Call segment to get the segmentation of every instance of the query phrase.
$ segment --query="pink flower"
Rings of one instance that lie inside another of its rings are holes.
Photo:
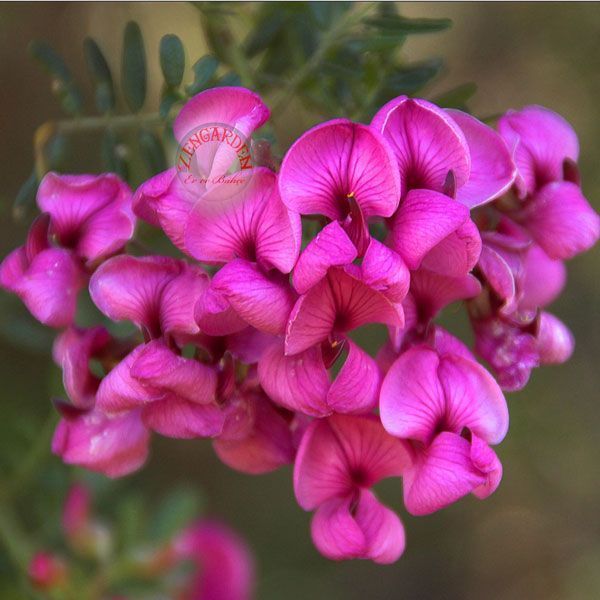
[[[249,184],[237,193],[221,197],[223,187],[208,193],[199,201],[189,217],[185,239],[186,247],[192,256],[206,262],[227,263],[213,278],[210,289],[196,307],[196,322],[209,332],[221,335],[238,330],[248,324],[266,333],[275,334],[283,333],[295,298],[285,275],[291,271],[297,261],[301,240],[300,216],[286,209],[279,197],[275,174],[264,168],[257,168]]]
[[[258,364],[258,372],[261,385],[272,400],[281,406],[293,411],[299,411],[307,415],[319,417],[327,416],[333,413],[365,413],[376,407],[381,381],[381,375],[376,363],[367,353],[349,338],[341,338],[333,343],[323,342],[291,356],[285,356],[283,340],[273,343],[263,354]],[[347,348],[347,354],[338,373],[332,380],[329,370]]]
[[[488,497],[499,484],[502,472],[501,464],[489,445],[499,443],[505,436],[508,426],[508,411],[503,395],[495,380],[463,350],[457,355],[455,345],[449,346],[444,341],[437,351],[423,344],[414,346],[402,354],[390,368],[383,382],[380,399],[380,411],[382,424],[390,434],[410,442],[413,460],[404,473],[404,499],[407,510],[416,516],[432,513],[471,493],[480,498]]]
[[[297,500],[304,510],[316,510],[311,526],[313,542],[324,556],[336,560],[361,558],[384,564],[395,562],[403,552],[405,544],[404,529],[396,514],[379,502],[370,488],[383,478],[400,476],[406,469],[410,460],[405,444],[386,433],[376,417],[334,415],[328,418],[313,421],[306,430],[299,448],[294,470],[294,488]]]
[[[192,152],[196,168],[203,173],[209,184],[185,183],[185,174],[178,174],[177,166],[155,176],[146,182],[136,191],[133,201],[134,212],[141,218],[156,226],[160,226],[179,249],[186,252],[185,235],[187,221],[194,206],[207,191],[212,189],[223,198],[223,190],[219,191],[219,187],[230,188],[235,186],[210,183],[227,172],[235,158],[230,152],[227,144],[215,142],[204,144]],[[195,131],[210,125],[225,125],[231,133],[235,131],[247,140],[251,134],[265,123],[269,116],[269,110],[257,94],[240,87],[220,87],[201,92],[186,103],[173,123],[173,130],[178,143],[185,145],[187,137]],[[250,181],[254,173],[250,173],[244,181]]]
[[[72,327],[66,330],[56,338],[53,349],[54,360],[63,370],[63,384],[66,392],[74,406],[83,409],[88,409],[94,407],[96,394],[101,379],[90,370],[90,361],[103,356],[109,349],[113,340],[108,331],[102,326],[86,329]]]
[[[53,327],[63,327],[72,323],[75,316],[78,291],[84,287],[86,279],[85,272],[70,250],[51,246],[48,237],[50,222],[50,215],[44,214],[37,218],[31,226],[25,245],[16,249],[7,256],[0,265],[0,284],[3,288],[16,294],[24,303],[33,316],[44,324]]]
[[[283,161],[279,178],[279,185],[283,201],[290,209],[303,214],[320,214],[341,223],[361,255],[365,252],[369,239],[367,224],[368,218],[377,216],[390,217],[397,208],[401,190],[395,160],[390,148],[380,134],[368,126],[341,119],[320,124],[303,134],[290,148]]]
[[[466,113],[454,110],[443,110],[428,101],[401,96],[390,101],[379,110],[373,119],[372,126],[383,134],[390,144],[397,159],[404,193],[416,189],[429,190],[455,197],[461,203],[470,208],[486,203],[498,197],[508,190],[514,179],[515,174],[509,151],[502,139],[493,130]]]
[[[115,175],[110,173],[99,175],[59,175],[55,173],[48,173],[40,184],[37,200],[40,211],[50,214],[51,219],[49,232],[61,247],[71,249],[77,257],[89,262],[101,260],[121,250],[133,235],[135,224],[135,218],[131,209],[131,192],[128,186]]]
[[[53,553],[40,551],[35,553],[31,559],[28,566],[28,577],[34,587],[40,590],[55,590],[61,587],[66,583],[68,576],[68,569],[64,560]]]
[[[217,522],[204,520],[191,525],[178,535],[171,545],[176,559],[190,561],[196,566],[196,570],[186,588],[177,598],[184,600],[249,600],[253,597],[254,579],[254,566],[252,557],[244,541],[228,528]]]
[[[131,211],[131,194],[127,185],[113,174],[92,175],[61,175],[49,172],[40,183],[37,199],[38,205],[44,214],[35,221],[30,230],[26,245],[13,251],[0,265],[0,285],[18,295],[36,318],[46,325],[61,327],[71,324],[74,318],[78,293],[85,283],[86,270],[123,248],[134,232],[135,219]]]
[[[527,229],[533,238],[552,259],[569,259],[593,246],[600,236],[600,218],[584,197],[580,189],[577,162],[579,151],[577,136],[571,126],[559,115],[545,108],[537,106],[529,106],[519,111],[508,111],[498,122],[499,131],[511,148],[518,171],[515,185],[520,198],[524,200],[522,207],[512,216]]]
[[[393,149],[397,162],[403,189],[403,197],[397,210],[390,223],[390,244],[402,257],[411,271],[422,267],[451,277],[463,276],[475,266],[481,249],[481,241],[476,227],[470,219],[469,209],[493,200],[508,190],[515,176],[514,169],[508,149],[501,138],[491,129],[470,116],[459,111],[445,111],[426,101],[402,96],[387,103],[374,117],[371,125],[383,134]]]
[[[228,466],[244,473],[255,474],[267,473],[287,464],[292,464],[295,454],[295,448],[293,442],[293,414],[276,408],[264,394],[259,391],[249,391],[229,403],[227,417],[225,421],[223,433],[213,441],[213,446],[220,459]]]
[[[144,464],[147,458],[150,435],[147,429],[142,423],[139,411],[131,411],[122,415],[108,416],[97,410],[82,412],[73,411],[66,408],[63,416],[56,429],[52,442],[52,451],[65,462],[103,473],[112,478],[119,477],[134,472]]]
[[[82,484],[74,484],[70,489],[63,506],[62,525],[66,538],[73,541],[81,538],[87,531],[91,522],[91,494],[89,489]]]
[[[483,233],[484,245],[478,265],[478,271],[485,285],[484,292],[469,305],[470,315],[476,338],[475,349],[492,367],[502,388],[508,391],[522,389],[529,379],[532,369],[542,364],[554,364],[566,361],[572,353],[574,345],[572,336],[564,324],[548,313],[538,311],[556,298],[564,286],[566,275],[564,264],[560,260],[551,259],[540,246],[532,242],[527,232],[504,216],[495,231]]]
[[[401,303],[408,289],[408,272],[401,258],[391,250],[375,240],[370,240],[361,265],[350,264],[357,252],[345,231],[337,222],[332,222],[309,244],[299,259],[293,278],[295,287],[302,294],[294,306],[287,325],[285,341],[285,355],[294,355],[320,343],[328,341],[330,345],[340,341],[345,333],[368,323],[381,323],[397,327],[403,327],[404,319]]]

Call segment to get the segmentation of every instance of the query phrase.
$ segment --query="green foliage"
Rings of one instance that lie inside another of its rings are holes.
[[[140,111],[145,102],[147,86],[146,56],[142,34],[138,24],[134,22],[128,22],[125,28],[123,41],[122,70],[121,72],[123,93],[126,101],[131,111],[135,113]]]
[[[97,43],[93,39],[88,37],[84,41],[84,54],[87,66],[93,81],[96,87],[95,91],[96,107],[102,113],[107,113],[115,108],[115,94],[112,76],[108,63]]]
[[[83,102],[82,95],[70,71],[63,60],[47,43],[40,41],[35,41],[30,44],[29,50],[31,54],[53,78],[52,83],[52,90],[59,100],[62,108],[68,115],[78,115],[82,112]]]

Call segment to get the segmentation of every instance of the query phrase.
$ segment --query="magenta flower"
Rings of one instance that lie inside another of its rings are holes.
[[[341,223],[361,255],[366,251],[369,239],[367,222],[370,217],[390,217],[398,206],[401,190],[394,156],[384,139],[370,127],[343,119],[338,119],[318,125],[301,136],[290,148],[283,161],[279,178],[279,186],[283,202],[292,210],[301,214],[319,214]]]
[[[150,435],[148,429],[143,425],[139,411],[131,411],[122,415],[108,416],[97,410],[82,412],[64,409],[64,414],[56,429],[52,442],[52,452],[61,457],[65,463],[84,467],[90,470],[100,472],[112,478],[124,476],[137,470],[145,463],[148,454]]]
[[[350,339],[343,338],[332,344],[327,342],[315,345],[292,356],[285,356],[283,341],[276,341],[263,354],[258,364],[258,372],[260,384],[272,400],[281,406],[310,416],[323,417],[335,413],[364,413],[373,409],[377,403],[381,381],[381,373],[375,361],[366,352]],[[329,370],[347,348],[347,354],[337,375],[332,379]]]
[[[196,321],[208,332],[221,335],[235,331],[247,324],[267,333],[274,334],[283,333],[295,299],[285,274],[289,273],[296,263],[301,241],[300,217],[286,208],[279,197],[275,174],[264,168],[257,168],[250,182],[238,193],[221,196],[223,188],[218,188],[204,196],[191,213],[186,230],[185,244],[189,253],[199,260],[211,263],[228,263],[214,276],[207,296],[202,298],[196,310]]]
[[[172,544],[174,559],[190,561],[195,567],[191,580],[177,597],[183,600],[249,600],[253,597],[254,581],[254,563],[249,550],[244,541],[228,528],[215,521],[202,520],[188,527],[176,537]]]
[[[44,324],[53,327],[63,327],[72,323],[75,316],[78,292],[85,286],[86,275],[79,262],[69,250],[50,246],[48,231],[50,223],[50,215],[44,214],[37,218],[31,226],[25,245],[14,250],[0,263],[0,284],[3,288],[16,294],[23,302],[34,317]]]
[[[483,233],[484,245],[477,269],[485,284],[484,294],[471,303],[470,314],[475,334],[475,349],[492,367],[502,388],[508,391],[522,389],[528,381],[532,369],[543,364],[556,364],[568,360],[574,349],[574,340],[566,326],[555,317],[540,310],[556,298],[564,286],[566,275],[564,264],[547,256],[543,249],[531,241],[525,231],[505,217],[499,223],[496,231]]]
[[[112,173],[97,176],[48,173],[41,182],[37,197],[38,206],[44,214],[35,221],[30,230],[26,245],[13,251],[0,265],[0,285],[19,296],[34,316],[43,323],[55,327],[62,327],[72,323],[75,315],[78,291],[85,285],[86,269],[92,269],[99,262],[121,250],[133,235],[135,219],[131,211],[131,193],[127,185]]]
[[[180,172],[182,165],[178,165],[151,178],[136,191],[133,201],[134,212],[141,218],[156,226],[160,226],[178,248],[186,253],[185,234],[188,217],[198,201],[210,188],[219,194],[219,188],[235,188],[231,185],[221,186],[218,182],[221,175],[227,172],[235,158],[235,153],[231,155],[230,146],[222,141],[202,143],[202,139],[195,140],[194,131],[203,136],[202,129],[210,125],[226,126],[223,134],[237,132],[247,141],[251,134],[265,123],[269,116],[269,110],[257,94],[240,87],[220,87],[201,92],[190,100],[181,110],[173,125],[174,134],[179,144],[188,149],[196,168],[184,166],[184,171],[199,169],[207,183],[201,183],[199,176],[186,183],[186,174]],[[244,181],[250,181],[253,175],[249,174]]]
[[[302,439],[294,467],[294,488],[297,500],[304,510],[317,510],[311,523],[312,538],[317,548],[324,556],[336,560],[361,558],[384,564],[395,562],[403,552],[405,544],[404,527],[395,513],[380,503],[370,488],[383,478],[402,476],[410,461],[406,445],[386,433],[376,417],[335,415],[311,422]]]
[[[470,208],[489,202],[508,190],[514,179],[514,169],[508,149],[500,137],[491,129],[470,116],[459,111],[445,111],[426,101],[402,96],[387,103],[374,117],[371,125],[383,134],[393,149],[397,162],[403,190],[403,197],[390,225],[390,245],[402,256],[411,271],[421,267],[453,277],[464,275],[475,266],[481,249],[479,234],[469,215]]]
[[[95,304],[106,316],[115,321],[130,321],[140,328],[148,339],[174,337],[196,334],[200,331],[194,320],[194,306],[199,296],[209,287],[209,277],[201,268],[169,257],[151,256],[140,258],[129,256],[119,256],[111,259],[99,267],[90,280],[90,294]]]
[[[510,188],[515,176],[514,169],[508,149],[500,137],[493,130],[469,115],[455,110],[443,110],[428,101],[401,96],[390,101],[379,110],[373,119],[372,126],[383,134],[392,148],[397,160],[405,196],[409,190],[425,189],[455,197],[461,203],[470,208],[486,203],[501,195]]]
[[[216,454],[228,466],[244,473],[259,474],[270,472],[293,462],[295,454],[293,439],[293,414],[276,408],[261,391],[247,391],[243,396],[229,403],[227,416],[222,433],[213,443]]]
[[[407,510],[412,514],[421,515],[432,513],[471,493],[480,498],[485,498],[495,491],[501,479],[502,469],[500,462],[489,445],[499,443],[505,436],[508,426],[508,411],[502,392],[492,377],[463,350],[458,355],[455,344],[449,350],[443,343],[437,351],[423,344],[415,346],[403,353],[390,368],[382,385],[380,401],[380,412],[383,425],[390,434],[410,442],[413,460],[404,474],[404,499]]]
[[[167,257],[117,257],[101,265],[90,281],[90,293],[97,307],[112,320],[131,320],[143,331],[148,343],[135,347],[101,382],[97,396],[97,407],[111,415],[138,409],[146,426],[164,435],[184,438],[219,435],[223,427],[224,415],[216,402],[217,374],[210,366],[181,356],[176,340],[186,340],[200,332],[193,318],[194,304],[208,285],[208,277],[201,269]]]
[[[409,274],[401,258],[391,250],[375,240],[370,240],[361,265],[348,264],[357,253],[345,231],[337,222],[332,222],[309,244],[299,259],[293,278],[296,289],[302,293],[290,315],[285,338],[285,355],[293,355],[326,341],[333,346],[343,339],[345,333],[368,323],[382,323],[394,327],[403,327],[404,317],[401,303],[407,292]]]
[[[529,106],[519,111],[509,111],[499,120],[498,129],[512,150],[518,171],[515,187],[524,205],[512,216],[526,228],[534,239],[552,259],[568,259],[592,247],[600,236],[600,218],[582,195],[577,167],[579,148],[577,137],[571,126],[559,115],[545,108],[537,106]]]
[[[89,329],[81,329],[73,327],[66,330],[56,338],[53,349],[54,360],[63,370],[63,384],[69,398],[75,407],[83,409],[93,408],[97,392],[101,379],[90,370],[90,361],[102,357],[107,354],[113,340],[108,331],[102,326]]]

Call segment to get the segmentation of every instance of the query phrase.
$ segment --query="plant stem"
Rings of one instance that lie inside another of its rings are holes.
[[[28,453],[20,463],[15,474],[10,483],[6,486],[1,495],[1,500],[8,500],[13,497],[28,482],[39,466],[48,455],[51,441],[58,417],[54,409],[46,419]]]
[[[373,4],[369,2],[357,3],[357,8],[353,8],[346,12],[337,22],[334,26],[323,34],[319,45],[311,56],[289,81],[285,88],[278,94],[274,98],[272,104],[272,112],[276,113],[286,107],[298,88],[313,71],[317,69],[328,51],[334,46],[342,35],[351,27],[360,22],[363,17],[372,9]]]

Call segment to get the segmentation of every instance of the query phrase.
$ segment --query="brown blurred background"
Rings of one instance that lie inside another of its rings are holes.
[[[600,381],[599,364],[600,330],[598,326],[600,252],[596,249],[570,263],[568,288],[552,310],[572,328],[577,341],[576,353],[568,365],[537,370],[525,392],[510,395],[511,430],[498,452],[504,466],[504,479],[497,493],[483,503],[470,498],[429,518],[413,518],[404,513],[397,481],[381,486],[381,496],[403,516],[407,531],[407,551],[399,563],[385,568],[360,562],[337,564],[322,559],[310,545],[309,518],[294,502],[289,469],[258,478],[238,474],[222,466],[212,454],[209,443],[155,440],[152,460],[143,472],[110,486],[110,497],[132,489],[144,490],[150,498],[168,488],[182,483],[202,488],[207,511],[231,522],[248,540],[258,556],[260,600],[517,599],[538,600],[592,600],[600,598]],[[410,39],[406,48],[408,58],[443,56],[447,70],[427,92],[435,94],[467,81],[475,81],[480,89],[471,104],[475,114],[482,117],[536,102],[562,113],[580,135],[583,188],[591,203],[600,210],[600,5],[593,3],[407,3],[400,6],[406,16],[451,17],[455,26],[447,32]],[[43,121],[60,116],[46,76],[26,53],[31,39],[45,39],[61,52],[80,79],[87,82],[81,48],[83,37],[91,34],[107,52],[112,66],[118,65],[123,25],[132,18],[140,22],[150,62],[150,85],[146,110],[156,110],[159,86],[157,49],[161,35],[176,32],[184,42],[189,59],[202,55],[204,46],[196,8],[185,3],[42,3],[0,4],[0,176],[0,256],[22,241],[27,225],[13,223],[10,207],[18,188],[32,170],[32,133]],[[35,430],[49,411],[49,387],[55,389],[60,376],[47,355],[19,342],[27,334],[9,323],[0,339],[0,438],[11,441],[19,429]],[[295,110],[279,133],[290,141],[312,123],[312,117]],[[5,584],[14,574],[0,559],[0,597]],[[47,504],[56,503],[64,491],[57,488]],[[38,527],[31,515],[22,515],[28,527]],[[83,148],[80,159],[83,164],[93,164]],[[15,303],[9,307],[24,319],[25,315]]]

